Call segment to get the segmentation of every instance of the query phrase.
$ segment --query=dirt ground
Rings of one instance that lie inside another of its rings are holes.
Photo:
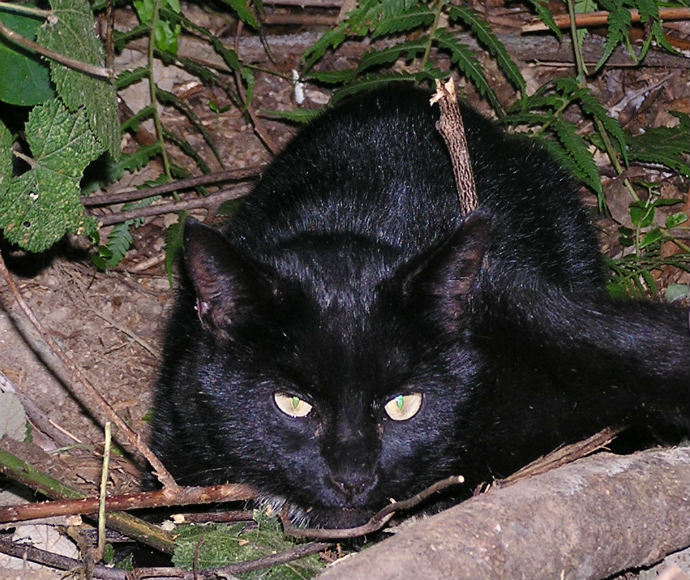
[[[161,345],[174,295],[163,268],[165,227],[177,219],[169,215],[150,219],[135,232],[135,248],[115,271],[103,273],[94,268],[81,240],[68,240],[46,255],[35,257],[15,252],[4,256],[27,303],[53,338],[135,431],[146,437],[148,426],[146,419],[152,403],[152,391],[160,359]],[[18,391],[26,395],[61,435],[45,439],[38,429],[33,440],[47,450],[71,446],[62,456],[73,463],[76,479],[92,484],[97,480],[103,430],[65,386],[75,380],[40,341],[15,302],[5,283],[0,281],[0,370]],[[638,70],[613,69],[601,77],[596,87],[603,101],[627,118],[628,126],[663,125],[673,122],[668,111],[688,99],[689,70],[651,68]],[[165,87],[187,100],[216,139],[227,168],[247,167],[269,162],[271,156],[243,114],[234,108],[217,115],[206,106],[211,99],[222,104],[223,96],[189,78],[179,70],[172,67],[159,71]],[[265,75],[257,75],[256,109],[291,109],[295,106],[290,82]],[[137,466],[121,459],[117,484],[121,490],[135,489],[138,479]],[[158,175],[160,167],[151,166],[111,187],[112,191],[126,190]],[[609,256],[618,254],[616,223],[602,220],[604,245]],[[294,127],[264,119],[269,134],[281,146],[295,131]],[[536,68],[528,63],[521,63],[526,77],[543,82],[544,76],[559,73],[551,67]],[[185,118],[166,109],[163,120],[176,132],[184,135]],[[689,283],[687,274],[669,270],[658,277],[662,287],[672,282]],[[309,88],[306,106],[319,107],[328,97],[322,90]],[[124,92],[123,98],[132,110],[139,110],[142,88]],[[687,183],[667,182],[668,194],[688,198]],[[120,66],[133,66],[146,55],[135,51],[122,54]],[[299,52],[281,54],[287,63],[291,58],[296,68]],[[212,221],[217,217],[205,210],[197,210],[198,217]],[[613,202],[613,210],[622,220],[625,212]],[[214,170],[221,167],[210,155],[206,160]],[[202,150],[203,143],[191,143]],[[125,137],[124,149],[131,145]]]

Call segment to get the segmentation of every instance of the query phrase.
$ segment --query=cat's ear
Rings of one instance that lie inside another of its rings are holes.
[[[197,314],[203,326],[208,330],[220,337],[227,337],[227,331],[232,321],[252,307],[265,292],[268,285],[264,276],[253,262],[239,253],[220,232],[193,219],[187,219],[184,229],[184,263],[195,290]]]
[[[421,300],[427,303],[431,301],[436,309],[440,309],[442,316],[450,328],[456,327],[458,320],[465,309],[473,285],[481,270],[490,234],[490,223],[489,214],[481,209],[468,215],[456,231],[440,244],[415,261],[403,267],[396,277],[404,300],[417,303]]]

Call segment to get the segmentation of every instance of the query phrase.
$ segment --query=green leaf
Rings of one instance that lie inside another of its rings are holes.
[[[52,79],[55,84],[58,94],[70,111],[74,112],[84,106],[89,125],[104,149],[116,159],[120,154],[120,130],[115,89],[110,81],[82,73],[51,61],[50,66]],[[103,47],[94,32],[94,20],[87,0],[51,0],[55,19],[50,20],[38,31],[37,42],[54,51],[93,65],[103,66],[104,60]]]
[[[487,98],[497,112],[503,111],[502,107],[488,81],[485,75],[482,67],[474,53],[465,45],[449,34],[443,29],[437,29],[434,34],[434,39],[440,47],[448,51],[451,55],[451,59],[465,75],[468,79],[477,89],[479,93]]]
[[[295,109],[291,110],[282,111],[274,110],[260,110],[261,115],[268,116],[272,118],[285,120],[285,121],[302,124],[306,124],[312,121],[322,113],[323,109]]]
[[[310,47],[305,51],[301,58],[301,61],[305,71],[309,71],[317,61],[323,57],[327,50],[336,48],[342,44],[346,37],[346,31],[348,27],[347,21],[342,21],[334,28],[326,32]]]
[[[249,3],[248,0],[222,0],[227,4],[233,8],[239,18],[255,30],[259,30],[260,26],[259,23],[249,7]]]
[[[680,126],[674,128],[666,127],[648,128],[643,134],[627,137],[629,159],[640,162],[653,163],[659,163],[685,176],[690,178],[690,165],[687,160],[687,156],[690,151],[690,117],[686,115],[679,115]]]
[[[429,37],[424,36],[419,39],[397,44],[380,50],[372,49],[365,53],[360,60],[357,74],[358,74],[370,68],[393,63],[404,56],[405,60],[410,60],[425,51]]]
[[[632,223],[639,228],[644,228],[648,226],[653,222],[655,213],[654,206],[652,205],[647,205],[645,201],[638,201],[630,204],[629,211]]]
[[[48,67],[41,62],[37,56],[20,49],[0,36],[0,100],[13,105],[30,106],[41,103],[55,96],[50,80]],[[41,21],[33,17],[23,15],[0,12],[0,20],[9,28],[28,39],[33,39]]]
[[[335,70],[331,71],[327,70],[323,71],[311,71],[303,76],[301,80],[309,80],[329,85],[343,84],[352,81],[355,76],[357,71],[354,69],[345,69],[343,70]]]
[[[602,193],[602,188],[598,170],[594,161],[594,159],[585,142],[576,132],[575,127],[570,123],[561,119],[555,119],[552,126],[560,142],[577,168],[576,175],[597,193]]]
[[[452,20],[460,20],[466,24],[473,32],[481,44],[488,49],[490,53],[494,56],[499,67],[506,76],[517,89],[523,94],[525,93],[526,83],[519,69],[506,50],[503,44],[495,35],[486,21],[480,17],[478,13],[463,4],[459,4],[451,7],[449,13]]]
[[[98,254],[93,260],[95,265],[102,270],[108,270],[114,268],[121,262],[133,243],[133,239],[130,230],[130,222],[115,224],[108,236],[107,245],[98,247]]]
[[[607,37],[603,53],[599,61],[596,66],[596,70],[600,69],[609,58],[617,46],[622,43],[629,45],[628,36],[631,25],[631,19],[629,10],[623,4],[622,0],[600,0],[609,13],[607,20]],[[631,58],[637,60],[634,51],[629,50]]]
[[[548,7],[548,0],[528,0],[543,23],[556,35],[559,40],[562,38],[562,33],[556,24]]]
[[[79,184],[84,168],[102,152],[89,126],[85,113],[81,111],[73,113],[65,109],[56,98],[33,109],[25,126],[26,138],[33,155],[32,169],[10,180],[7,191],[0,200],[0,224],[8,240],[32,252],[41,252],[51,246],[69,231],[79,234],[94,235],[98,223],[86,215],[80,200],[80,189]]]
[[[665,227],[668,229],[672,229],[677,227],[688,221],[688,217],[684,212],[680,212],[668,216],[665,222]]]
[[[12,178],[13,170],[13,159],[12,148],[14,141],[12,134],[2,121],[0,121],[0,197],[4,196],[7,189]]]
[[[377,24],[372,32],[372,38],[376,38],[384,35],[405,32],[424,26],[430,25],[434,19],[434,13],[423,4],[419,4],[399,13],[385,14],[381,21]]]
[[[370,91],[386,86],[394,82],[421,82],[432,77],[427,73],[422,72],[420,73],[394,73],[387,75],[366,75],[357,81],[337,90],[332,96],[329,105],[332,106],[344,98],[353,94]]]
[[[642,249],[648,247],[657,243],[662,239],[663,235],[662,231],[658,228],[655,228],[645,234],[642,239],[638,248]]]

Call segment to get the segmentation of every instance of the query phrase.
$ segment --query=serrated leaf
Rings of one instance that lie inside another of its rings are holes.
[[[575,128],[571,123],[558,119],[553,122],[552,126],[559,140],[577,168],[577,176],[596,192],[601,193],[602,189],[598,170],[592,155],[588,149],[585,142],[576,132]]]
[[[528,0],[543,23],[550,29],[559,40],[562,38],[562,34],[559,28],[556,24],[548,7],[548,0]]]
[[[250,26],[255,30],[260,29],[259,23],[249,7],[249,3],[248,0],[222,0],[227,4],[235,11],[237,15],[242,21]]]
[[[12,147],[14,140],[12,134],[2,121],[0,121],[0,196],[4,196],[12,177],[13,169],[13,162]]]
[[[649,226],[654,219],[654,206],[647,206],[644,201],[637,201],[630,204],[629,209],[629,213],[632,223],[639,228],[643,228]]]
[[[364,54],[360,60],[357,74],[358,74],[370,68],[393,63],[404,56],[407,61],[424,52],[427,46],[428,38],[425,36],[419,39],[394,45],[380,50],[373,49]]]
[[[115,89],[110,81],[92,76],[69,68],[50,60],[51,77],[56,87],[58,94],[71,112],[77,111],[80,107],[84,107],[89,125],[103,147],[116,159],[120,154],[120,130]],[[89,64],[103,66],[104,62],[103,47],[94,32],[94,20],[87,0],[51,0],[54,16],[41,27],[37,36],[37,41],[48,49]]]
[[[480,17],[478,13],[463,4],[459,4],[451,7],[449,13],[452,20],[460,20],[466,24],[477,37],[479,41],[495,58],[498,65],[501,70],[516,88],[523,94],[525,93],[526,83],[519,69],[506,50],[503,44],[495,35],[486,21]]]
[[[434,13],[423,4],[407,9],[398,13],[388,14],[384,11],[383,18],[377,23],[372,32],[372,39],[389,34],[406,32],[432,23],[434,19]]]
[[[690,165],[687,160],[687,156],[690,151],[690,126],[687,115],[682,115],[680,127],[665,127],[650,128],[640,135],[627,137],[629,159],[640,162],[661,164],[690,178]]]
[[[344,21],[339,23],[336,27],[326,32],[310,47],[306,49],[301,58],[302,63],[305,71],[309,71],[315,63],[319,61],[329,49],[335,49],[343,43],[346,37],[347,23],[348,22]]]
[[[588,88],[582,88],[578,93],[583,109],[585,112],[601,121],[607,133],[613,137],[617,152],[622,156],[625,163],[628,164],[627,147],[627,139],[624,131],[616,119],[612,118]]]
[[[396,73],[388,75],[366,75],[357,81],[335,91],[331,98],[329,105],[334,105],[345,97],[358,93],[371,91],[388,85],[395,82],[419,82],[433,77],[424,71],[420,73]]]
[[[50,81],[48,67],[34,55],[23,50],[17,50],[16,45],[9,43],[0,35],[0,100],[10,104],[22,106],[30,106],[44,102],[55,95],[53,88]],[[41,21],[30,16],[0,12],[0,20],[7,27],[28,39],[33,39]]]
[[[485,75],[482,67],[474,53],[465,45],[460,42],[449,34],[443,29],[437,29],[434,34],[434,39],[438,46],[448,51],[451,55],[451,59],[477,89],[479,93],[487,98],[497,112],[503,112],[502,106],[498,100]]]
[[[629,44],[628,40],[628,36],[631,24],[631,18],[629,10],[625,8],[620,0],[609,0],[603,2],[605,6],[609,11],[607,19],[607,37],[603,53],[599,61],[596,66],[596,70],[600,69],[609,58],[617,46],[622,43]],[[629,50],[631,57],[637,60],[633,51]]]
[[[68,232],[92,235],[96,230],[96,221],[86,215],[80,200],[79,182],[85,167],[100,154],[101,149],[91,131],[84,112],[70,113],[56,98],[33,109],[25,126],[26,138],[33,155],[33,167],[23,174],[10,180],[7,190],[0,200],[0,224],[8,240],[32,252],[41,252],[48,248]]]

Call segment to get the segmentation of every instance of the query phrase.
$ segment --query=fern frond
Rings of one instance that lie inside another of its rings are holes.
[[[450,7],[449,14],[451,20],[460,20],[471,29],[479,41],[496,59],[498,65],[501,70],[516,88],[524,95],[526,84],[524,79],[519,69],[510,56],[503,45],[493,32],[486,21],[479,16],[475,11],[462,4],[458,4]]]
[[[503,109],[496,95],[488,82],[481,65],[473,52],[465,45],[449,34],[443,29],[437,29],[434,34],[434,40],[440,48],[444,49],[450,53],[451,59],[477,89],[479,93],[487,98],[495,110],[502,116]]]
[[[403,56],[406,60],[410,60],[425,51],[427,43],[427,37],[425,36],[415,40],[398,44],[379,50],[373,49],[364,54],[360,61],[357,73],[358,74],[370,68],[393,63]]]
[[[606,41],[603,53],[596,66],[596,70],[599,70],[609,58],[617,46],[622,43],[626,44],[631,57],[637,60],[636,56],[629,42],[629,32],[631,25],[631,18],[629,10],[624,5],[624,0],[600,0],[609,13],[607,20],[608,29]]]
[[[418,6],[413,6],[407,10],[392,14],[384,14],[382,19],[374,28],[372,32],[372,39],[389,34],[401,33],[416,29],[421,26],[426,26],[432,23],[434,19],[434,13],[423,4]]]
[[[569,160],[568,164],[573,171],[576,177],[585,183],[598,194],[602,193],[600,178],[593,156],[588,149],[586,142],[577,134],[574,126],[570,123],[561,119],[555,119],[552,123],[553,130],[568,156]]]
[[[424,80],[428,80],[436,78],[428,72],[420,72],[416,73],[395,73],[387,75],[366,75],[357,81],[335,91],[329,104],[333,105],[344,98],[356,93],[371,91],[395,82],[405,82],[418,83]]]
[[[559,40],[562,38],[562,34],[559,28],[556,24],[548,7],[548,0],[528,0],[541,20],[554,34]]]
[[[627,137],[628,153],[630,159],[639,162],[661,164],[690,178],[690,165],[687,160],[690,150],[690,116],[676,114],[680,121],[680,125],[674,128],[668,127],[660,127],[647,129],[643,134]]]

